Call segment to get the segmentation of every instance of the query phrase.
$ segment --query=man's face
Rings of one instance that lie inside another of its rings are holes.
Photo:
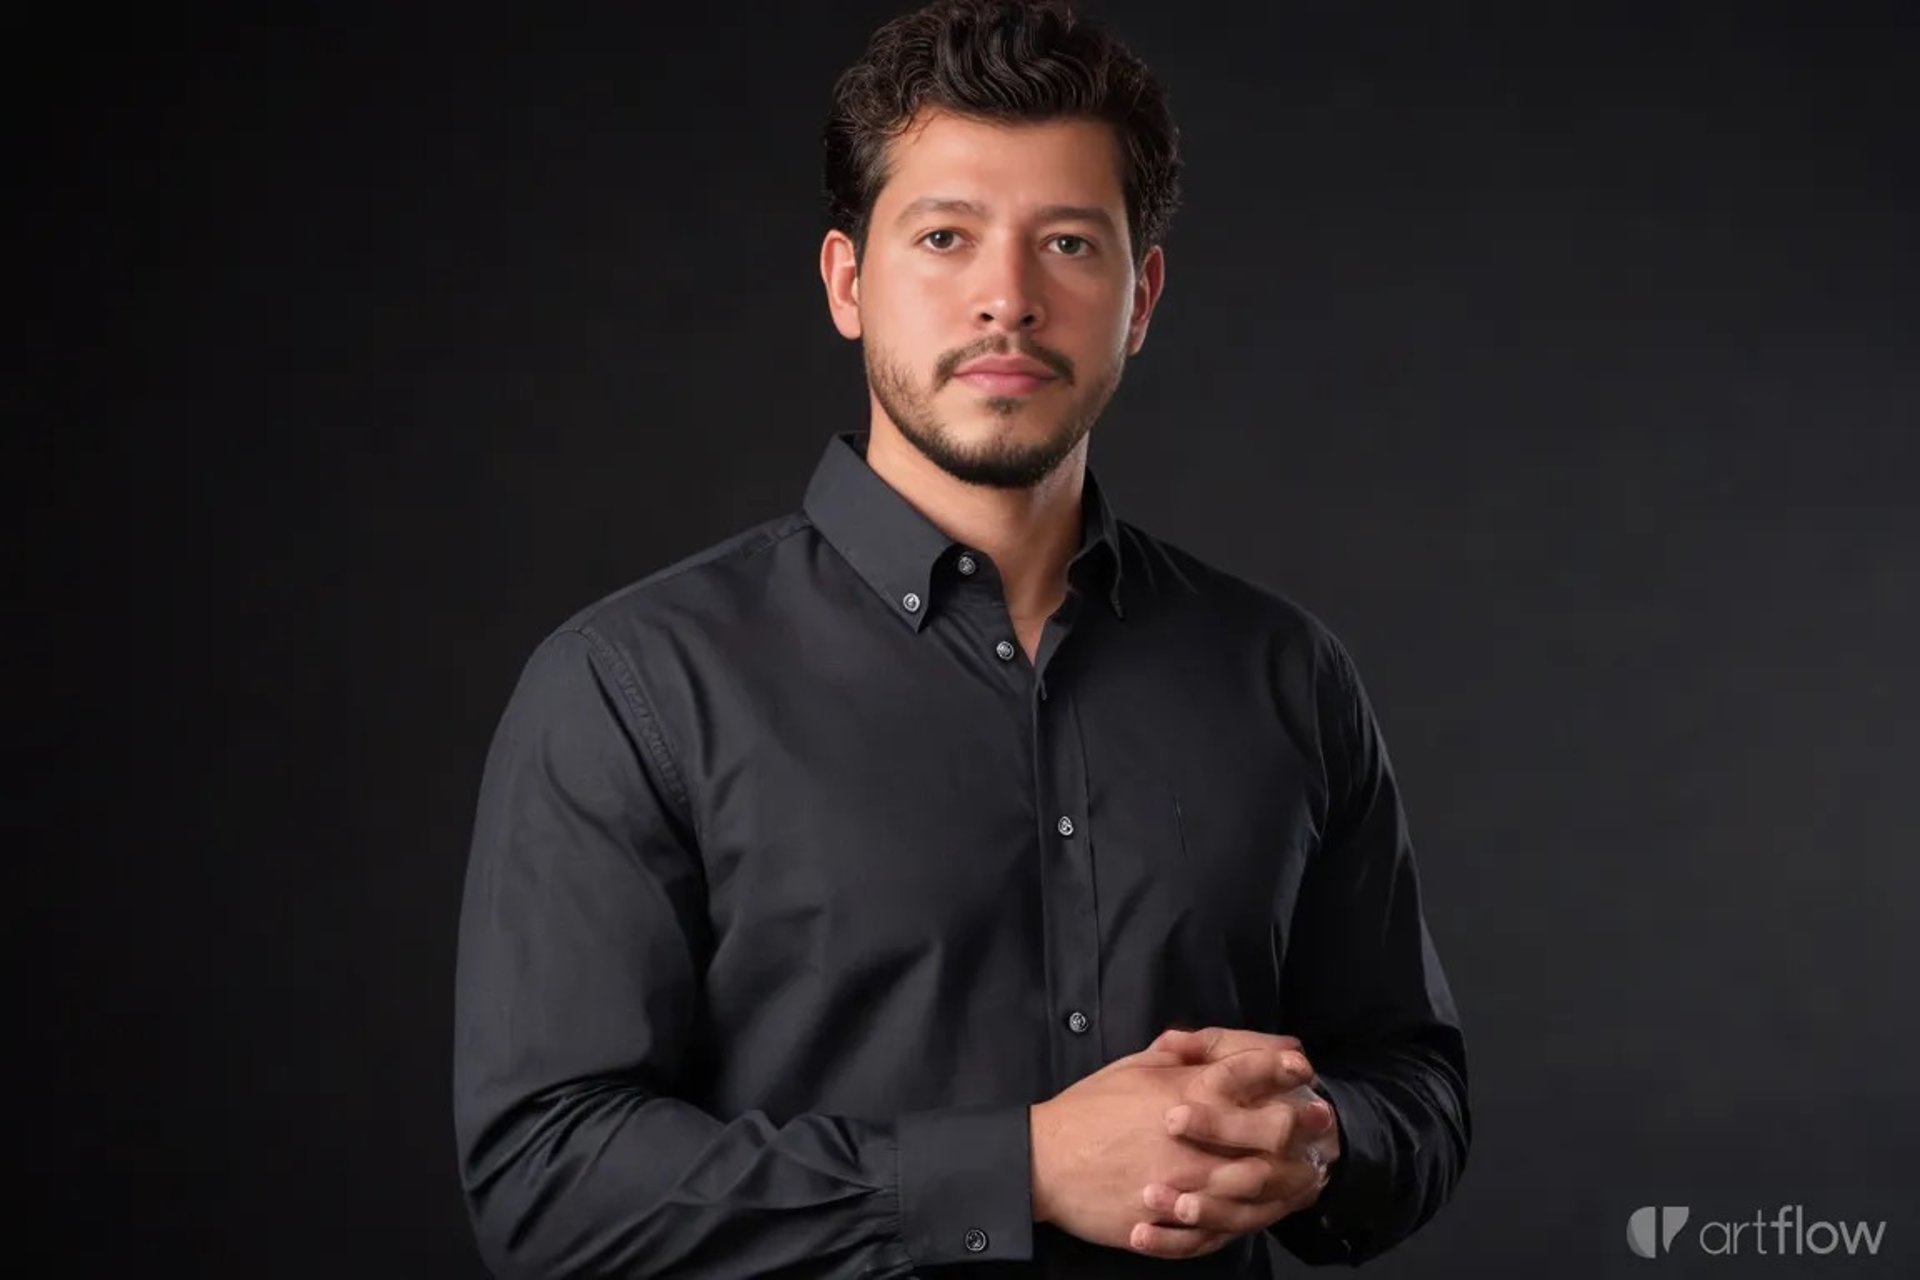
[[[934,111],[890,145],[891,175],[878,195],[858,276],[850,284],[853,306],[835,307],[843,334],[861,337],[872,398],[903,436],[936,465],[966,482],[1009,488],[1028,488],[1046,477],[1078,446],[1115,391],[1128,355],[1139,349],[1162,273],[1157,247],[1137,274],[1132,266],[1118,138],[1105,122],[1077,120],[999,126]],[[1045,377],[1032,379],[968,371],[973,361],[1020,356],[1040,366]],[[843,245],[842,269],[851,267],[851,245]]]

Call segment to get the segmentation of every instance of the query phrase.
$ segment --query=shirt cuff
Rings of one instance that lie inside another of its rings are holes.
[[[960,1262],[1031,1260],[1033,1243],[1031,1137],[1028,1105],[961,1107],[901,1114],[897,1128],[899,1198],[903,1240],[914,1265],[930,1266]]]
[[[1338,1124],[1341,1155],[1330,1165],[1327,1181],[1314,1205],[1273,1225],[1273,1233],[1303,1262],[1359,1262],[1355,1254],[1385,1190],[1379,1182],[1387,1167],[1386,1137],[1364,1089],[1351,1083],[1320,1074],[1310,1087],[1332,1106]]]

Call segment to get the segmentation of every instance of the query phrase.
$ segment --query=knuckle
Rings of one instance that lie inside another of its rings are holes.
[[[1257,1199],[1266,1191],[1270,1166],[1263,1159],[1238,1163],[1223,1171],[1221,1177],[1225,1185],[1223,1192],[1245,1199]]]
[[[1265,1224],[1262,1215],[1265,1205],[1239,1197],[1217,1199],[1210,1202],[1211,1212],[1201,1220],[1200,1225],[1214,1231],[1232,1235],[1237,1235]]]
[[[1241,1186],[1243,1179],[1232,1164],[1226,1164],[1214,1169],[1205,1192],[1209,1197],[1221,1200],[1230,1200],[1240,1197],[1243,1193]]]
[[[1229,1201],[1209,1197],[1203,1201],[1202,1209],[1193,1226],[1206,1232],[1231,1233],[1237,1231],[1238,1206]]]
[[[1247,1119],[1236,1116],[1217,1117],[1215,1133],[1212,1139],[1217,1145],[1233,1149],[1225,1153],[1230,1158],[1239,1155],[1246,1146],[1260,1137],[1257,1124],[1250,1123]]]

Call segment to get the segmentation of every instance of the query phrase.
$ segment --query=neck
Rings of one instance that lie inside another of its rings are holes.
[[[1067,567],[1080,541],[1088,439],[1084,438],[1050,475],[1029,489],[1002,489],[965,483],[936,466],[908,442],[888,420],[874,423],[868,438],[867,461],[871,469],[946,535],[989,556],[1002,577],[1009,613],[1016,622],[1048,617],[1065,597]]]

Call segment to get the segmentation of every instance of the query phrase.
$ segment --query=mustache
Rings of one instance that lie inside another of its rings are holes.
[[[936,367],[936,385],[943,385],[954,377],[958,368],[969,361],[986,356],[1021,356],[1042,364],[1058,377],[1071,384],[1074,380],[1074,364],[1065,356],[1034,345],[990,341],[964,348],[942,357]]]

